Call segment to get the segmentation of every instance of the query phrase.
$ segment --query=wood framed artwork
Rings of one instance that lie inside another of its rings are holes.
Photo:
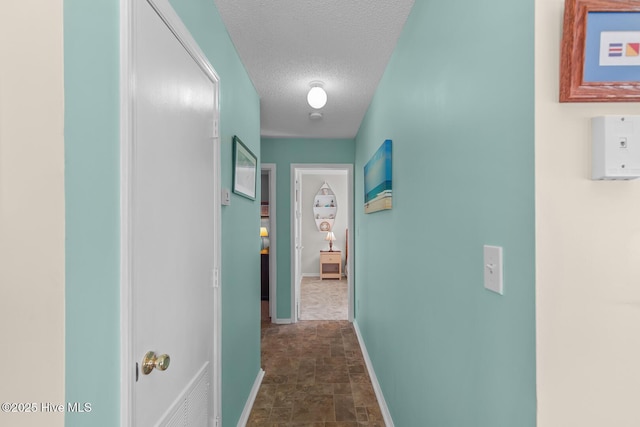
[[[269,217],[269,203],[267,202],[262,202],[261,205],[261,217]]]
[[[560,102],[640,102],[640,0],[566,0],[565,5],[561,57],[560,82]]]
[[[364,203],[365,214],[368,214],[383,210],[392,209],[392,141],[386,139],[364,167],[364,193],[365,198]]]
[[[233,192],[237,194],[253,200],[256,198],[257,159],[256,157],[237,136],[233,136]]]

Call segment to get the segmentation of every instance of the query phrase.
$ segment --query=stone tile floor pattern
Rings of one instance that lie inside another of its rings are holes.
[[[253,407],[247,427],[357,427],[361,426],[384,427],[383,418],[370,380],[353,326],[347,321],[302,321],[291,325],[278,325],[262,322],[262,364],[265,375]]]
[[[348,320],[348,285],[346,277],[340,280],[322,280],[318,277],[303,277],[301,282],[300,303],[300,320]]]

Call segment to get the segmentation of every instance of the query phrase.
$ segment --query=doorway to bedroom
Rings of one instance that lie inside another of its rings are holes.
[[[261,192],[260,221],[260,231],[261,247],[260,251],[261,263],[261,322],[271,322],[272,319],[276,319],[276,280],[277,276],[276,271],[277,262],[276,243],[276,164],[264,163],[261,166]]]
[[[352,237],[349,232],[353,227],[353,165],[292,165],[293,200],[292,249],[292,282],[294,322],[301,320],[353,320],[353,293],[352,268],[353,250]]]

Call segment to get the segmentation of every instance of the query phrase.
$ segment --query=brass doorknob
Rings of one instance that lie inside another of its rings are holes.
[[[170,355],[165,354],[158,356],[152,351],[148,351],[142,361],[142,368],[143,374],[147,375],[151,373],[155,367],[161,371],[165,371],[169,367],[170,363]]]

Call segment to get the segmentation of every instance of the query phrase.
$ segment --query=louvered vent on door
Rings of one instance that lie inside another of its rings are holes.
[[[193,379],[185,389],[175,404],[163,419],[157,426],[162,427],[206,427],[209,414],[209,397],[208,395],[210,387],[208,372],[208,362]]]

